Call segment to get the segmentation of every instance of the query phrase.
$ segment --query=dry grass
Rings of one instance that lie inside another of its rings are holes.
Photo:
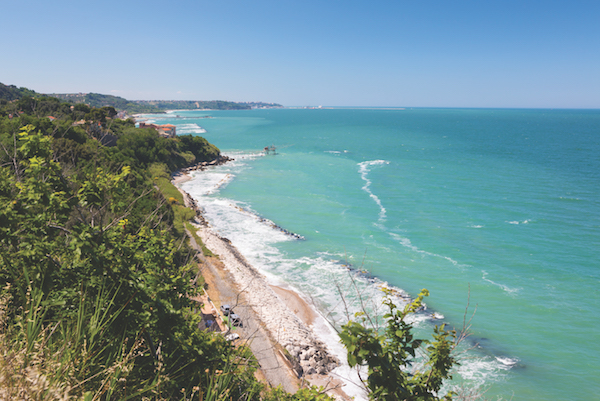
[[[6,291],[0,298],[0,399],[7,400],[41,400],[45,399],[68,400],[70,387],[67,383],[54,383],[52,377],[56,371],[60,369],[60,364],[56,362],[60,355],[45,355],[49,352],[44,349],[47,333],[43,332],[33,348],[34,352],[27,352],[27,345],[25,341],[17,341],[8,333],[7,316],[7,306],[10,300]]]
[[[100,350],[89,330],[84,334],[81,322],[61,322],[42,328],[38,331],[31,330],[31,326],[39,319],[43,319],[44,313],[32,313],[32,308],[37,308],[39,312],[43,309],[38,303],[30,302],[18,310],[9,326],[7,308],[10,303],[10,297],[5,289],[0,297],[0,400],[83,400],[88,401],[111,398],[110,394],[117,394],[127,385],[127,376],[133,366],[135,359],[145,346],[142,340],[135,341],[132,347],[124,347],[108,366],[100,366],[96,360]],[[154,384],[141,390],[140,394],[151,391],[159,379]],[[93,321],[85,321],[84,325],[93,326]],[[100,321],[100,329],[105,322]],[[139,389],[132,389],[133,394]],[[31,299],[36,298],[30,294]]]

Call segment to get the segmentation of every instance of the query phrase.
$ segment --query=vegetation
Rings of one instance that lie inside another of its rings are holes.
[[[89,106],[98,108],[110,106],[118,110],[124,110],[130,113],[160,113],[166,110],[243,110],[254,108],[275,107],[282,107],[280,104],[256,102],[244,103],[216,100],[212,101],[178,101],[174,100],[170,101],[162,100],[138,101],[132,101],[116,96],[93,93],[79,94],[51,94],[51,96],[76,104],[85,104]]]
[[[0,83],[0,99],[10,101],[18,99],[25,96],[35,96],[36,94],[35,92],[26,88],[18,88],[12,84],[8,86]]]
[[[220,151],[201,137],[183,136],[173,139],[161,138],[153,129],[136,129],[132,120],[118,120],[113,106],[95,108],[82,104],[71,105],[50,97],[31,97],[23,90],[19,99],[0,101],[0,281],[0,399],[95,399],[276,400],[330,400],[317,388],[303,389],[294,395],[266,387],[253,376],[258,364],[248,348],[231,344],[220,335],[198,329],[199,321],[192,298],[198,291],[196,276],[199,272],[185,230],[195,213],[184,207],[181,195],[169,182],[170,173],[193,162],[213,160]],[[388,327],[384,334],[369,328],[362,321],[345,324],[341,337],[348,350],[349,364],[369,366],[368,386],[372,399],[395,400],[433,400],[455,361],[450,354],[452,332],[436,328],[433,343],[414,339],[404,318],[421,304],[422,296],[400,313],[388,299]],[[422,372],[406,373],[408,364],[423,343],[428,354]],[[197,237],[193,237],[207,255],[211,255]]]
[[[171,101],[157,100],[155,101],[136,101],[137,104],[148,107],[154,107],[160,111],[168,110],[193,109],[229,110],[239,110],[250,109],[252,106],[234,102],[215,100],[217,101]]]
[[[348,362],[350,366],[368,366],[368,376],[364,381],[369,391],[369,399],[390,401],[401,400],[451,400],[453,393],[449,393],[442,398],[438,396],[444,380],[451,378],[450,370],[457,362],[452,354],[457,336],[455,331],[447,331],[444,326],[434,328],[433,341],[413,338],[412,325],[406,321],[407,316],[420,308],[424,297],[430,294],[424,289],[414,301],[401,310],[393,303],[389,293],[384,302],[389,311],[385,316],[386,326],[383,331],[370,327],[364,314],[358,313],[356,317],[360,322],[350,321],[342,327],[340,337],[348,352]],[[420,358],[416,358],[419,351],[424,353]]]
[[[103,156],[108,160],[96,159],[94,165],[83,165],[83,171],[71,170],[53,158],[52,139],[28,125],[18,132],[14,152],[18,156],[1,171],[0,197],[4,206],[0,212],[1,230],[0,273],[7,286],[4,290],[7,349],[20,349],[23,354],[23,377],[30,369],[37,369],[44,382],[57,383],[59,389],[74,397],[100,396],[119,399],[146,394],[165,399],[180,395],[182,388],[204,387],[208,381],[205,371],[217,371],[234,362],[239,373],[235,386],[245,392],[258,385],[251,377],[255,364],[247,351],[236,350],[220,337],[196,329],[199,320],[192,312],[193,304],[188,298],[197,292],[191,282],[195,274],[188,250],[177,240],[174,217],[167,202],[157,201],[161,194],[144,185],[130,166],[123,166],[114,173],[110,172],[110,158],[121,154],[112,151]],[[49,372],[41,369],[51,365],[55,368]]]
[[[84,104],[91,107],[98,108],[110,106],[118,110],[123,110],[129,113],[159,113],[163,111],[155,107],[149,107],[145,105],[138,104],[137,102],[131,101],[118,96],[89,93],[59,94],[56,93],[48,95],[73,104]]]
[[[209,257],[213,257],[217,256],[210,250],[206,247],[201,238],[197,235],[196,230],[192,224],[188,222],[186,222],[186,227],[192,236],[192,237],[196,242],[197,245],[201,248],[203,255]]]
[[[62,94],[56,93],[44,95],[35,92],[26,88],[18,88],[13,85],[8,86],[0,83],[0,100],[12,101],[20,99],[24,97],[34,98],[49,97],[55,98],[73,105],[84,105],[90,108],[98,108],[110,107],[119,111],[124,111],[130,114],[141,113],[162,113],[167,110],[248,110],[252,108],[275,108],[284,107],[279,104],[274,103],[254,102],[235,102],[218,100],[208,101],[199,101],[156,100],[144,101],[128,100],[118,96],[93,93],[80,93]]]

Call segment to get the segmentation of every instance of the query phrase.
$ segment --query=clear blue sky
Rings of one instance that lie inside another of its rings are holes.
[[[2,43],[0,66],[1,83],[27,87],[43,93],[92,92],[118,95],[132,100],[153,99],[263,101],[287,105],[457,107],[551,107],[600,108],[600,1],[507,0],[503,1],[391,0],[387,1],[323,0],[272,0],[157,1],[115,0],[95,1],[0,0]]]

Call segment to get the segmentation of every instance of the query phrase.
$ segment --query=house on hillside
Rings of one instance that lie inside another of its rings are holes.
[[[176,135],[176,126],[171,124],[166,124],[164,125],[159,125],[158,128],[159,135],[169,138],[174,138]]]
[[[175,138],[176,134],[176,126],[171,124],[160,125],[154,124],[149,124],[142,122],[139,123],[139,128],[152,128],[156,130],[159,134],[160,136],[168,138]]]

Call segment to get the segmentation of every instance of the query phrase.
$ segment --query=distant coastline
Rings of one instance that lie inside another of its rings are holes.
[[[118,110],[122,110],[131,114],[148,113],[164,113],[169,110],[243,110],[273,108],[283,108],[282,104],[262,102],[238,102],[219,100],[130,100],[117,96],[94,93],[52,93],[45,96],[54,97],[75,104],[83,103],[93,107],[113,107]]]

